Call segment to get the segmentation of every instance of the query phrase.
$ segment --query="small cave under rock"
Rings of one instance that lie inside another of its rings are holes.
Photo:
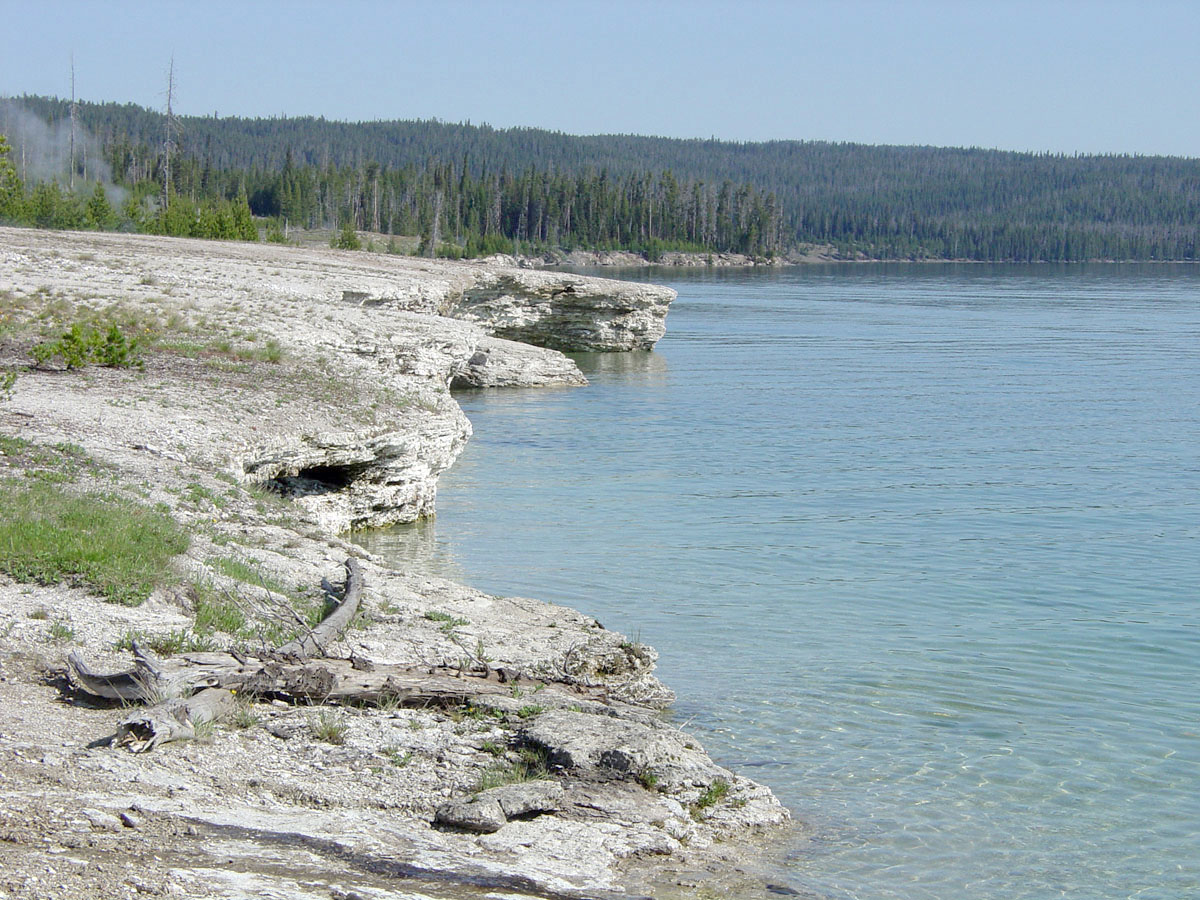
[[[370,467],[369,464],[350,464],[348,465],[318,465],[301,469],[294,475],[279,475],[263,484],[266,488],[284,497],[312,496],[339,492],[347,488]]]

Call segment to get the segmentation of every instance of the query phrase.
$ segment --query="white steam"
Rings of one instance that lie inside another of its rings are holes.
[[[25,184],[30,187],[38,182],[54,180],[64,187],[71,183],[71,123],[69,118],[51,123],[44,120],[24,107],[18,100],[0,97],[0,133],[7,136],[10,147],[10,160]],[[75,128],[75,188],[101,182],[109,190],[112,186],[111,171],[104,158],[100,142],[78,123]]]

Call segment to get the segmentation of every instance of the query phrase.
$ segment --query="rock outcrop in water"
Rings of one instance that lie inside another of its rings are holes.
[[[664,335],[666,315],[677,292],[667,287],[570,274],[520,268],[504,257],[497,260],[441,264],[403,258],[390,258],[372,276],[346,280],[342,294],[343,302],[445,316],[465,320],[497,337],[564,351],[612,351],[649,350]]]
[[[650,349],[665,333],[665,319],[677,292],[661,286],[518,268],[514,264],[486,262],[453,265],[431,284],[412,285],[400,278],[400,272],[386,285],[360,278],[358,289],[344,291],[343,299],[349,303],[442,315],[470,322],[497,337],[558,350],[615,352]]]
[[[409,520],[432,511],[438,473],[453,461],[471,431],[447,385],[579,384],[579,370],[561,354],[496,338],[480,324],[429,314],[489,276],[465,266],[346,253],[122,235],[0,230],[3,307],[0,371],[19,371],[11,399],[0,398],[0,468],[26,482],[112,496],[167,511],[190,535],[173,577],[140,607],[116,606],[81,586],[18,584],[0,574],[0,750],[6,804],[0,812],[0,894],[81,898],[136,892],[188,897],[439,895],[438,883],[467,884],[513,896],[568,897],[733,879],[737,896],[751,896],[747,834],[786,822],[788,815],[766,789],[719,767],[658,712],[673,696],[653,675],[655,653],[574,610],[522,598],[502,598],[404,570],[335,536],[348,527]],[[99,669],[126,669],[128,642],[200,641],[231,653],[248,641],[259,652],[276,629],[323,602],[322,579],[336,578],[348,554],[359,558],[365,578],[362,618],[336,650],[349,666],[374,659],[444,672],[479,665],[521,676],[476,705],[333,710],[331,723],[304,707],[259,703],[245,729],[223,728],[219,740],[134,756],[101,745],[121,711],[74,703],[61,675],[68,646],[52,642],[68,632]],[[81,322],[109,323],[149,340],[142,369],[26,367],[33,344]],[[474,826],[460,808],[492,778],[528,775],[531,757],[554,787],[501,791]],[[216,608],[232,621],[200,629],[198,613]],[[557,697],[558,683],[581,688],[580,699]],[[536,299],[553,281],[523,283]],[[586,326],[621,341],[607,325]]]
[[[626,351],[651,349],[665,332],[665,317],[675,294],[673,290],[652,285],[628,283],[563,274],[517,269],[483,269],[477,282],[449,300],[445,313],[475,323],[498,336],[543,347],[572,351]]]

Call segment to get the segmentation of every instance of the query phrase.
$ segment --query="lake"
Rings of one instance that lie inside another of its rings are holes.
[[[1200,895],[1200,269],[1190,266],[865,265],[760,271],[620,272],[677,288],[666,335],[653,353],[578,356],[588,388],[458,393],[476,431],[467,451],[441,482],[436,520],[372,536],[369,544],[405,566],[458,579],[489,592],[532,596],[573,606],[660,650],[659,674],[680,695],[675,714],[718,761],[771,786],[806,827],[779,865],[788,884],[819,897],[992,900],[1044,898],[1176,900]]]

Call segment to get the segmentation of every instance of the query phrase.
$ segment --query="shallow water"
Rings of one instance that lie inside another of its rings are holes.
[[[475,427],[475,439],[441,483],[437,520],[369,538],[399,563],[460,579],[487,591],[532,596],[573,605],[661,650],[660,675],[679,693],[678,714],[718,760],[770,785],[812,830],[781,863],[790,885],[833,898],[1185,898],[1200,894],[1200,269],[1192,267],[867,266],[775,272],[650,273],[680,291],[656,352],[578,357],[592,384],[586,389],[472,392],[457,395]]]

